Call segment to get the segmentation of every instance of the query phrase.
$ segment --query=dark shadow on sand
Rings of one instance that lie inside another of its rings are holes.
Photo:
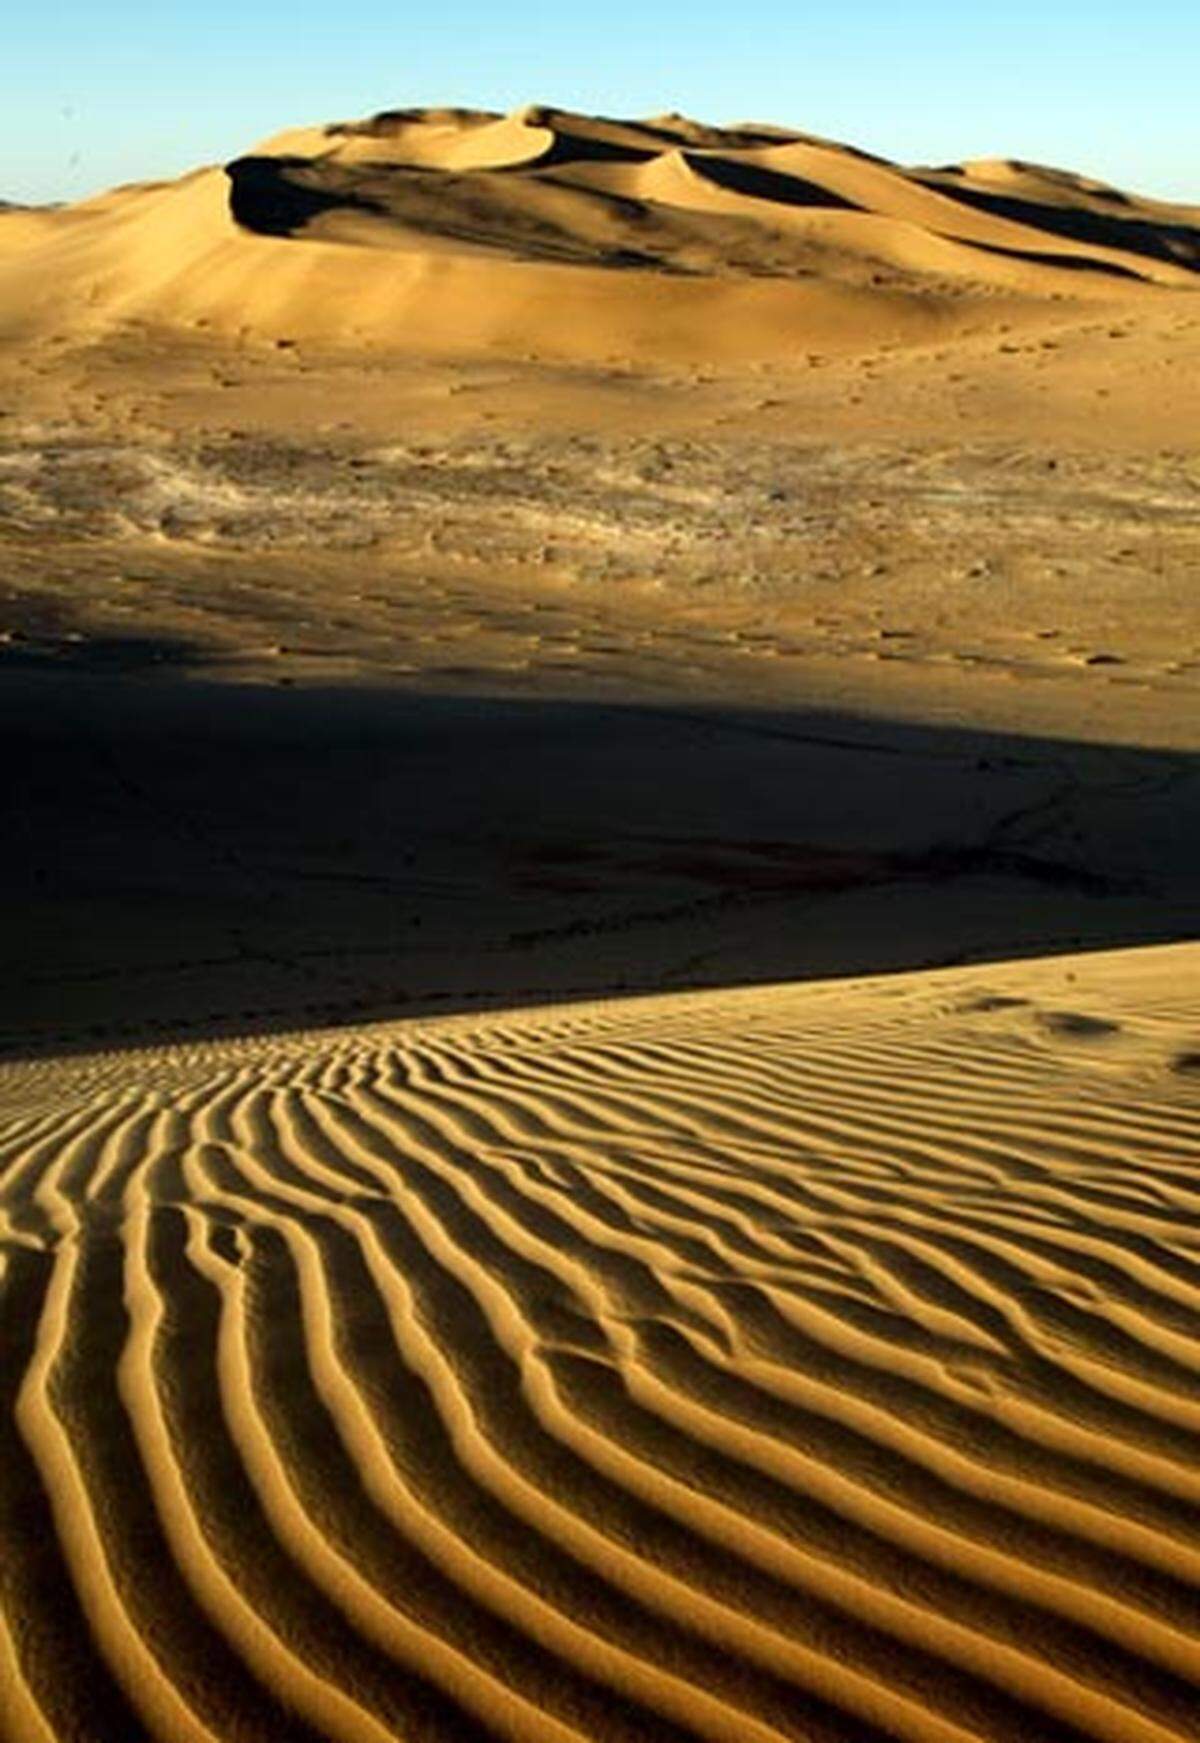
[[[303,232],[310,222],[330,213],[388,220],[408,230],[462,241],[507,252],[517,245],[529,258],[583,262],[612,269],[643,269],[680,274],[690,270],[650,252],[582,241],[552,223],[538,222],[513,228],[513,213],[502,207],[492,214],[480,207],[472,171],[455,173],[386,164],[339,167],[295,157],[246,157],[227,164],[231,215],[240,226],[263,237],[292,238]],[[640,202],[597,193],[591,198],[635,221],[641,215]],[[574,160],[558,150],[548,152],[538,167]],[[585,154],[592,156],[640,157],[615,149]],[[529,166],[517,166],[510,172],[517,175]],[[488,174],[509,175],[507,168]]]
[[[332,189],[316,185],[305,179],[315,173],[317,166],[306,158],[246,156],[225,165],[230,184],[230,211],[235,221],[244,228],[263,236],[292,237],[314,219],[332,211],[351,211],[375,216],[388,213],[386,206],[342,183]]]
[[[936,191],[959,203],[1052,236],[1087,245],[1104,247],[1175,265],[1194,272],[1200,272],[1200,229],[1193,225],[1131,216],[1119,211],[1109,215],[1083,207],[1054,205],[960,183],[937,183]]]
[[[1142,273],[1114,262],[1101,260],[1091,255],[1083,256],[1018,248],[1010,246],[986,243],[974,237],[968,241],[951,235],[950,239],[965,248],[971,248],[986,254],[1070,272],[1093,274],[1134,281],[1142,281]]]
[[[685,152],[684,156],[690,168],[702,178],[726,190],[754,199],[792,207],[862,211],[861,206],[821,184],[787,173],[729,158],[706,156]]]
[[[0,886],[6,937],[0,999],[0,1046],[7,1055],[290,1028],[421,1012],[904,968],[1188,936],[1200,897],[1200,760],[1180,754],[1012,737],[792,710],[499,699],[350,688],[291,689],[173,676],[157,661],[105,671],[103,655],[86,666],[0,664],[0,720],[6,768]]]

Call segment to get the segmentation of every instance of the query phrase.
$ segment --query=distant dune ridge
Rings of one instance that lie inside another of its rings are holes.
[[[980,296],[1032,299],[1120,295],[1200,286],[1200,209],[1135,197],[1079,175],[1010,160],[914,169],[794,131],[757,124],[718,129],[673,114],[636,122],[593,118],[535,105],[510,114],[423,108],[283,133],[221,169],[201,169],[173,183],[128,187],[59,211],[7,211],[0,226],[0,333],[72,319],[87,326],[124,316],[262,332],[379,340],[446,351],[529,344],[550,355],[689,354],[747,356],[781,349],[808,337],[922,333],[960,322]]]

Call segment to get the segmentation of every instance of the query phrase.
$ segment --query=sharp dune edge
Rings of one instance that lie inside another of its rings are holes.
[[[462,353],[527,342],[549,357],[626,355],[736,359],[786,352],[815,339],[853,344],[867,331],[913,339],[970,326],[981,298],[1037,305],[1054,298],[1110,299],[1196,286],[1200,257],[1198,209],[1136,198],[1070,173],[997,160],[916,170],[777,127],[712,128],[675,116],[620,123],[535,106],[510,115],[423,109],[283,133],[222,169],[203,169],[172,183],[124,188],[63,210],[6,212],[0,220],[0,303],[9,332],[59,326],[68,315],[76,332],[135,317],[229,331],[347,339]]]
[[[2,1214],[6,1386],[0,1730],[6,1738],[670,1739],[1182,1739],[1195,1735],[1199,1563],[1196,1210],[1200,1049],[1185,990],[1200,965],[1197,947],[1180,947],[797,987],[648,999],[5,1067]]]

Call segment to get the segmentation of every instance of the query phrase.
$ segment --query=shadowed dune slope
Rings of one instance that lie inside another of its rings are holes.
[[[1200,1276],[1195,1239],[1200,1041],[1186,996],[1200,962],[1194,945],[840,983],[644,1000],[10,1066],[0,1072],[0,1237],[5,1396],[0,1425],[0,1734],[10,1743],[320,1739],[719,1740],[1168,1743],[1197,1735],[1200,1616]]]
[[[0,332],[99,326],[126,317],[272,334],[314,335],[461,352],[522,345],[560,356],[767,356],[819,339],[823,344],[896,341],[963,324],[981,295],[1027,301],[1196,288],[1200,266],[1200,211],[1137,198],[1071,174],[1008,161],[913,169],[808,136],[758,125],[719,129],[670,115],[642,122],[604,120],[533,106],[506,116],[463,110],[413,110],[283,133],[220,170],[204,169],[171,184],[129,187],[57,212],[5,213],[0,220]]]

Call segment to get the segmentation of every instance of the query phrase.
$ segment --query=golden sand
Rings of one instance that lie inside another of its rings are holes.
[[[1195,1584],[1197,1042],[1194,946],[967,970],[592,1005],[6,1067],[3,1197],[9,1425],[4,1444],[6,1649],[0,1668],[9,1736],[660,1738],[1187,1738],[1196,1720]]]
[[[120,316],[273,336],[386,341],[422,355],[533,347],[546,357],[637,356],[711,361],[775,356],[819,343],[858,344],[866,331],[898,341],[952,334],[971,324],[982,292],[1017,315],[1047,300],[1141,301],[1161,287],[1191,289],[1197,264],[1197,209],[1120,194],[1084,177],[1024,164],[981,162],[930,169],[908,169],[852,149],[773,128],[714,129],[673,116],[649,122],[608,122],[546,108],[507,116],[416,111],[282,134],[233,162],[164,184],[131,186],[63,210],[0,213],[0,319],[9,329],[35,333],[64,319],[94,330]]]

